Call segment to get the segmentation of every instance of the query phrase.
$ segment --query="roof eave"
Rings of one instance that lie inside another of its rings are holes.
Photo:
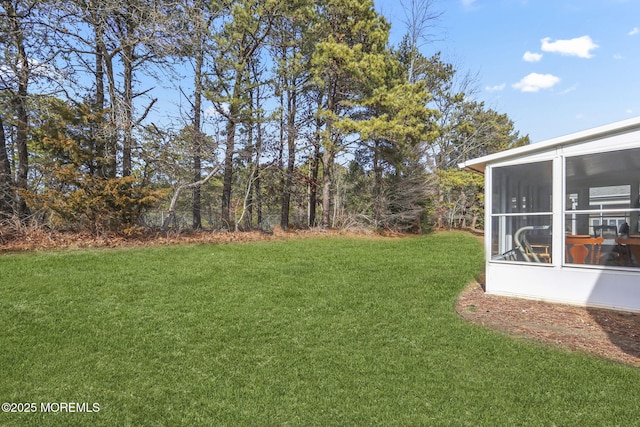
[[[458,165],[459,168],[483,174],[486,164],[501,160],[505,160],[512,157],[522,156],[531,153],[552,149],[559,146],[576,143],[583,141],[596,139],[615,134],[627,132],[635,130],[640,130],[640,116],[634,118],[570,134],[540,142],[496,153],[463,162]]]

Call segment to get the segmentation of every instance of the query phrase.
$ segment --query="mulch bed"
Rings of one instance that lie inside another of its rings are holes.
[[[468,321],[508,334],[571,350],[584,352],[640,368],[640,314],[602,309],[597,309],[486,294],[479,283],[475,282],[468,285],[460,295],[456,303],[456,310],[459,315]]]

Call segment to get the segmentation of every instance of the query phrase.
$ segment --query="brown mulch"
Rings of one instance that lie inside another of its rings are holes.
[[[460,316],[468,321],[511,335],[517,336],[574,351],[580,351],[640,368],[640,314],[602,309],[597,309],[485,294],[481,284],[474,282],[467,286],[456,301],[456,311]]]

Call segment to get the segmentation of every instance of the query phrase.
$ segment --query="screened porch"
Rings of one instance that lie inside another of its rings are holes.
[[[562,264],[576,264],[638,268],[640,241],[639,231],[640,205],[640,148],[561,157],[544,161],[493,167],[491,171],[491,257],[493,261],[551,263],[559,256]],[[557,179],[562,181],[562,224],[554,224],[554,187],[554,170],[561,171]],[[564,242],[560,248],[554,248],[552,237],[554,230],[563,230]],[[561,162],[561,168],[554,168],[554,162]]]

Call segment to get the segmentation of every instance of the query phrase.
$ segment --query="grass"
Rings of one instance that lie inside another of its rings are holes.
[[[11,402],[62,402],[99,403],[99,413],[0,413],[0,425],[35,425],[175,426],[179,425],[424,426],[528,425],[533,426],[639,425],[640,370],[580,354],[573,354],[514,339],[465,323],[454,313],[453,304],[460,290],[482,267],[481,245],[475,238],[459,234],[444,234],[404,239],[320,239],[274,242],[5,255],[0,257],[0,401]]]

